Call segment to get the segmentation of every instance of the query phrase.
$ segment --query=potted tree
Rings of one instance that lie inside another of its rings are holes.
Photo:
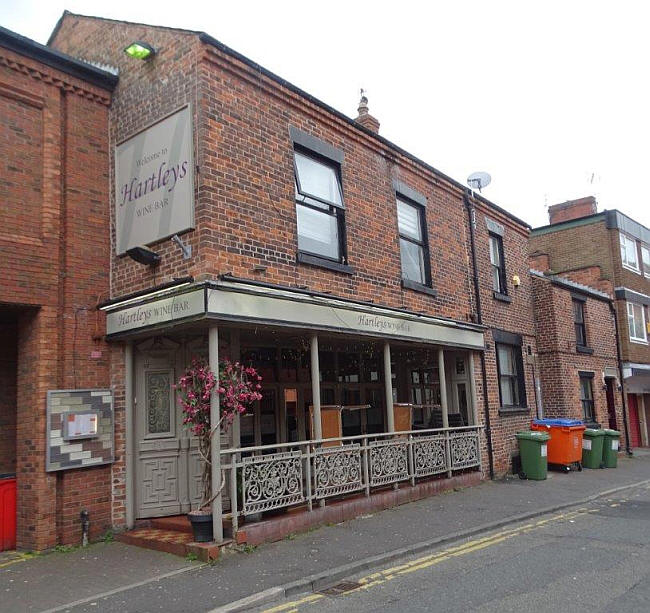
[[[183,413],[183,423],[198,440],[198,450],[202,463],[201,486],[201,501],[197,508],[188,513],[196,542],[209,542],[213,539],[211,503],[224,487],[225,479],[222,472],[220,489],[216,492],[211,492],[212,470],[210,455],[212,437],[229,428],[236,415],[245,414],[252,406],[254,402],[261,399],[261,378],[255,369],[226,359],[220,362],[218,377],[213,373],[205,359],[193,358],[190,366],[180,378],[176,386]],[[220,398],[220,421],[214,425],[210,423],[210,400],[213,393],[218,393]]]

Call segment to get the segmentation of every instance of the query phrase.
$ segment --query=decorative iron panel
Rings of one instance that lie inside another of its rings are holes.
[[[444,434],[439,435],[425,436],[420,436],[413,438],[412,443],[413,448],[414,470],[415,477],[419,477],[441,473],[448,470],[448,465]]]
[[[287,506],[304,501],[303,482],[302,456],[300,451],[293,451],[243,458],[242,465],[243,514],[250,514]]]
[[[362,477],[360,444],[355,443],[336,447],[320,448],[315,450],[313,463],[314,471],[315,497],[320,498],[352,492],[363,488]]]
[[[404,440],[397,440],[393,441],[373,441],[369,443],[370,475],[370,485],[373,486],[386,484],[404,480],[409,478],[408,467],[408,441]]]
[[[450,436],[451,469],[459,469],[480,465],[479,437],[477,432],[452,432]]]
[[[161,372],[149,372],[146,376],[147,412],[147,434],[157,434],[168,433],[172,431],[170,404],[171,386],[170,371],[163,371]]]

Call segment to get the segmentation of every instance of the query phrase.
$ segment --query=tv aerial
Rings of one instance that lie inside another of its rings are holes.
[[[491,177],[489,173],[481,171],[475,172],[469,175],[467,179],[467,184],[473,189],[478,189],[480,193],[484,187],[488,186],[491,182]]]

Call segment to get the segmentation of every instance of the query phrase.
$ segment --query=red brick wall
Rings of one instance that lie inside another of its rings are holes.
[[[17,342],[16,405],[17,417],[18,547],[40,550],[62,543],[79,543],[79,511],[86,506],[92,509],[96,533],[109,527],[108,503],[99,491],[110,492],[110,472],[102,468],[51,474],[45,473],[45,435],[46,394],[49,389],[103,387],[108,386],[108,363],[105,344],[92,338],[104,334],[104,322],[94,309],[99,299],[107,296],[109,275],[108,222],[108,107],[111,93],[35,61],[0,47],[0,159],[5,193],[0,223],[11,230],[0,235],[0,276],[3,282],[0,310],[9,305],[19,309]],[[100,358],[90,356],[98,350]]]
[[[519,225],[481,204],[477,210],[476,245],[483,323],[488,328],[501,330],[521,335],[526,389],[526,406],[516,412],[501,410],[495,344],[490,330],[486,334],[487,349],[485,353],[488,394],[496,474],[503,474],[511,469],[511,458],[517,451],[516,432],[527,428],[536,411],[533,370],[527,359],[529,346],[531,355],[536,352],[531,283],[528,273],[527,245],[528,237],[528,228]],[[498,301],[493,294],[489,249],[489,238],[486,217],[504,226],[503,242],[509,302]],[[519,276],[520,285],[516,287],[512,279]]]
[[[611,244],[610,231],[606,228],[604,216],[599,216],[581,225],[566,227],[550,228],[550,232],[543,229],[532,234],[529,241],[529,253],[534,256],[540,253],[550,255],[550,269],[556,273],[562,273],[591,266],[600,266],[603,278],[614,281],[614,266],[609,248]]]
[[[112,113],[111,138],[116,143],[187,102],[193,104],[197,153],[196,229],[185,236],[193,248],[193,259],[184,261],[178,248],[167,241],[151,246],[161,255],[161,264],[153,271],[124,258],[112,258],[112,296],[118,296],[190,273],[198,279],[211,279],[228,272],[240,277],[292,286],[302,286],[339,296],[468,321],[476,309],[473,293],[468,220],[460,189],[443,178],[297,94],[214,47],[203,45],[192,35],[163,28],[141,26],[66,15],[53,45],[76,56],[96,50],[92,59],[120,67],[120,80]],[[297,240],[294,195],[293,149],[288,126],[294,126],[344,151],[342,168],[348,259],[355,272],[350,275],[296,263]],[[505,244],[509,275],[518,274],[523,284],[512,291],[513,301],[511,305],[492,304],[485,223],[477,234],[487,325],[523,334],[534,352],[534,334],[526,258],[526,230],[482,202],[478,208],[508,227]],[[395,198],[392,183],[396,178],[426,196],[432,280],[438,297],[402,289]],[[495,429],[498,473],[507,470],[514,443],[513,433],[528,421],[528,415],[500,417],[493,342],[488,351],[488,391]],[[160,51],[151,62],[138,62],[125,57],[121,49],[136,38],[144,38]],[[534,407],[532,374],[526,366],[528,404]],[[114,519],[124,512],[114,491]],[[259,265],[266,267],[266,272],[253,271]],[[118,462],[113,471],[124,471]],[[481,379],[477,360],[477,381]]]
[[[535,233],[530,239],[529,251],[532,257],[537,257],[541,254],[549,254],[551,271],[558,273],[611,294],[613,287],[624,287],[650,296],[650,280],[633,271],[623,268],[621,260],[619,231],[615,229],[607,229],[604,217],[598,217],[592,222],[574,227],[558,228],[556,232]],[[629,337],[625,301],[617,301],[621,350],[621,356],[624,361],[643,363],[650,363],[650,346],[630,342]],[[596,281],[597,273],[591,270],[598,266],[602,274],[600,280]],[[640,261],[641,255],[639,250],[638,257]]]
[[[594,372],[593,385],[595,420],[608,428],[608,416],[603,374],[606,366],[618,373],[615,331],[612,314],[608,303],[594,298],[587,298],[584,305],[587,344],[594,352],[590,355],[576,352],[576,344],[571,291],[553,284],[550,280],[532,276],[535,306],[538,349],[544,411],[546,417],[555,417],[583,419],[583,412],[580,398],[579,371]],[[623,430],[621,394],[616,390],[614,396],[618,427]]]

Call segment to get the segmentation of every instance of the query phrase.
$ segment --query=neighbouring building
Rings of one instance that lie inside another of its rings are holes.
[[[509,470],[516,443],[514,436],[535,414],[534,366],[536,353],[531,280],[527,258],[528,225],[382,137],[363,97],[354,121],[205,34],[64,13],[48,44],[81,60],[114,67],[119,73],[109,120],[111,192],[110,298],[97,300],[106,316],[114,400],[116,453],[112,471],[112,524],[119,529],[133,526],[138,520],[185,513],[199,499],[199,459],[194,442],[186,432],[172,386],[193,356],[206,356],[213,365],[223,355],[255,366],[263,376],[263,400],[220,439],[219,459],[233,477],[214,506],[217,535],[222,515],[234,526],[257,512],[304,504],[323,520],[331,506],[316,504],[332,497],[362,492],[378,505],[393,504]],[[138,60],[123,51],[137,40],[149,59]],[[281,475],[275,488],[263,488],[268,472]],[[338,443],[326,448],[308,441],[334,437]],[[395,438],[395,431],[420,432]]]
[[[74,440],[76,423],[63,424],[60,409],[69,400],[78,404],[79,421],[96,417],[110,421],[110,404],[102,402],[108,395],[111,347],[104,342],[104,315],[96,310],[97,302],[108,298],[110,259],[108,121],[112,90],[118,77],[0,27],[0,182],[3,200],[0,209],[0,371],[0,478],[3,537],[0,548],[46,549],[60,542],[79,542],[81,508],[91,512],[90,538],[95,538],[112,525],[111,481],[113,456],[108,425],[95,422],[99,429],[97,438]],[[17,490],[16,522],[3,514],[12,512],[14,486]]]
[[[538,357],[537,368],[540,378],[540,399],[544,417],[581,419],[589,426],[623,430],[622,402],[612,295],[605,292],[571,280],[560,275],[548,274],[532,269],[532,275]],[[546,271],[545,256],[536,260]]]
[[[650,305],[650,230],[617,210],[597,211],[596,199],[589,197],[549,207],[549,225],[534,229],[530,238],[530,253],[533,267],[545,273],[555,274],[612,294],[619,341],[623,391],[627,410],[617,422],[618,429],[623,430],[629,425],[629,445],[633,447],[648,446],[648,423],[650,416],[650,348],[648,344],[649,326],[648,309]]]

